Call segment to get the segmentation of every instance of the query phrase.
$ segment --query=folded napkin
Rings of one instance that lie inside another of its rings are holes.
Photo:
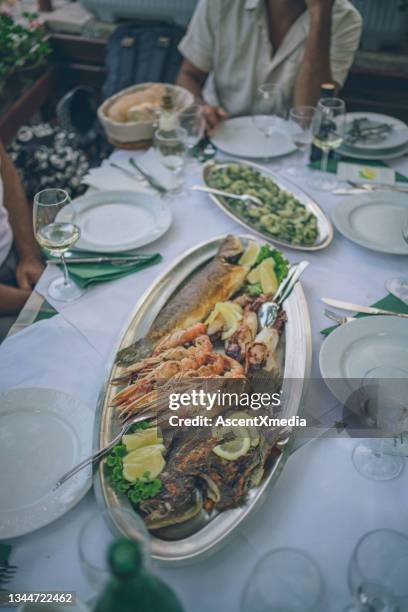
[[[328,172],[337,173],[337,166],[340,161],[343,161],[354,164],[371,166],[376,167],[389,167],[384,162],[376,160],[359,160],[351,158],[345,156],[341,156],[341,159],[337,160],[338,159],[329,158],[328,167]],[[408,182],[408,177],[396,171],[395,177],[397,182]],[[309,167],[313,169],[320,170],[321,168],[321,161],[317,160],[309,164]]]
[[[12,549],[11,545],[7,544],[3,542],[0,542],[0,564],[4,564],[8,563],[10,554]]]
[[[115,265],[109,262],[97,263],[71,263],[67,260],[67,265],[70,277],[82,288],[94,284],[118,279],[158,263],[162,260],[162,256],[157,253],[149,255],[140,255],[140,260],[124,265]],[[121,253],[118,257],[125,255],[126,253]],[[109,256],[115,257],[115,254],[109,254]],[[129,255],[134,255],[134,253],[127,253]]]
[[[88,173],[82,178],[82,183],[97,189],[108,190],[115,190],[136,191],[140,192],[153,193],[148,187],[143,179],[137,176],[137,171],[126,161],[119,165],[133,173],[135,178],[128,176],[120,170],[111,166],[109,161],[105,160],[100,167],[89,169]]]
[[[398,313],[404,314],[408,314],[408,306],[403,302],[392,294],[388,294],[388,295],[372,305],[374,307],[392,311]],[[327,328],[321,331],[320,333],[326,336],[339,327],[339,325],[335,325]],[[355,318],[360,318],[369,316],[373,316],[373,315],[362,313],[358,313]]]

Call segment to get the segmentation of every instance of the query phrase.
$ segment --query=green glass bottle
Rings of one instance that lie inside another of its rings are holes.
[[[126,539],[117,539],[110,547],[108,553],[108,562],[112,575],[109,581],[97,601],[94,612],[183,612],[183,608],[178,598],[170,588],[162,581],[144,568],[142,554],[140,547],[136,542]]]

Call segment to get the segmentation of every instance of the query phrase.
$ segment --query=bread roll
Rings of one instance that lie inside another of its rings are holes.
[[[142,107],[142,115],[147,112],[147,106],[143,108],[143,105],[149,105],[151,117],[146,121],[151,121],[154,115],[154,111],[161,106],[163,96],[167,93],[167,89],[165,85],[157,83],[151,85],[145,89],[141,90],[121,96],[109,107],[106,113],[109,118],[117,122],[140,121],[145,119],[139,119],[132,118],[139,115],[138,107]],[[129,112],[134,108],[133,112]]]

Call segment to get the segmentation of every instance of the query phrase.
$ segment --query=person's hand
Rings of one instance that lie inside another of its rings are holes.
[[[40,258],[34,257],[27,257],[20,260],[17,266],[16,273],[16,279],[19,288],[26,291],[31,291],[33,287],[39,279],[44,269],[44,265]]]
[[[221,107],[208,105],[203,105],[202,109],[206,121],[207,129],[207,133],[211,134],[221,121],[229,117],[228,113]]]

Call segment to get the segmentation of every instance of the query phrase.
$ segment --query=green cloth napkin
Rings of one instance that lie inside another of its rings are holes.
[[[0,542],[0,563],[4,564],[8,562],[12,547],[8,544]]]
[[[392,294],[388,294],[388,295],[372,305],[374,307],[392,311],[398,313],[404,314],[408,314],[408,306],[403,302]],[[336,325],[325,329],[320,332],[322,334],[326,336],[339,327],[340,326]],[[355,318],[360,318],[370,316],[374,316],[368,314],[358,313]]]
[[[387,164],[381,161],[375,160],[357,160],[353,158],[343,157],[339,160],[330,158],[328,164],[328,171],[332,173],[337,173],[337,167],[339,162],[342,161],[359,165],[364,165],[378,167],[387,167]],[[396,180],[400,182],[408,182],[408,177],[396,171]],[[309,164],[309,168],[320,170],[321,166],[320,159]]]
[[[111,263],[80,263],[76,264],[67,262],[68,271],[70,276],[82,289],[94,284],[118,279],[135,272],[156,264],[162,260],[162,256],[157,253],[150,255],[141,255],[141,259],[129,265],[124,266],[120,265],[114,265]]]

